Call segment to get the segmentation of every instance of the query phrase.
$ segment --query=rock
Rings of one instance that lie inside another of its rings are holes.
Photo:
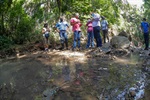
[[[111,47],[110,43],[104,43],[102,47],[101,48],[101,49],[104,53],[109,54],[111,51]]]
[[[109,42],[108,43],[104,43],[101,48],[103,49],[107,49],[111,48],[111,46]]]
[[[53,96],[56,94],[59,89],[59,87],[56,87],[52,89],[48,88],[43,92],[43,100],[52,100]]]
[[[128,37],[129,35],[127,32],[123,31],[121,32],[120,32],[118,36],[121,36]]]
[[[136,95],[136,88],[135,87],[131,87],[129,90],[129,95],[130,93],[131,97],[135,97]]]
[[[130,97],[135,97],[136,95],[136,94],[135,90],[132,90],[128,93],[132,96]]]
[[[111,39],[111,43],[110,41],[112,47],[117,48],[125,49],[129,47],[130,46],[130,42],[127,37],[121,36],[115,36]]]
[[[144,97],[144,90],[140,90],[138,91],[140,92],[136,93],[135,100],[137,100]]]

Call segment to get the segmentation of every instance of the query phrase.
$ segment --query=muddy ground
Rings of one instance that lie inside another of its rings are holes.
[[[35,51],[31,53],[18,54],[14,57],[9,57],[6,59],[0,59],[0,100],[117,100],[116,98],[120,92],[127,88],[134,86],[139,78],[142,72],[141,71],[144,60],[139,57],[139,52],[131,52],[127,50],[112,50],[109,52],[101,52],[97,49],[91,49],[87,50],[77,51],[72,52],[71,50],[66,50],[62,51],[56,50],[52,50],[48,52],[40,51]],[[143,100],[150,100],[149,93],[150,90],[148,86]],[[127,93],[126,98],[128,100],[132,100]]]

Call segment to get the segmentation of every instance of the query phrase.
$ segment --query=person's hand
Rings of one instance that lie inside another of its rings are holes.
[[[57,30],[58,34],[60,31],[61,30]]]

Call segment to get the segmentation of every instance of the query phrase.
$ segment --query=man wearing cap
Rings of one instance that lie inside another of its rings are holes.
[[[60,19],[60,22],[57,23],[56,26],[58,32],[59,32],[61,44],[63,46],[61,48],[63,51],[64,47],[64,42],[66,46],[66,49],[68,49],[68,39],[66,31],[68,27],[69,29],[69,26],[67,22],[63,20],[65,19],[62,17]]]

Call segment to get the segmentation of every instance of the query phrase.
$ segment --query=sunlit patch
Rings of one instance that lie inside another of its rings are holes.
[[[73,61],[84,62],[87,58],[85,55],[85,53],[79,52],[66,51],[62,51],[60,52],[54,52],[51,54],[63,56],[67,58],[76,59]]]
[[[73,52],[67,51],[64,51],[55,53],[56,54],[65,56],[70,57],[81,57],[85,56],[85,54],[80,52]]]
[[[130,59],[125,58],[121,58],[115,57],[115,62],[125,64],[137,64],[138,63],[137,59],[130,58]]]
[[[17,58],[23,58],[28,56],[26,55],[21,55],[17,54],[17,56],[16,54]]]

